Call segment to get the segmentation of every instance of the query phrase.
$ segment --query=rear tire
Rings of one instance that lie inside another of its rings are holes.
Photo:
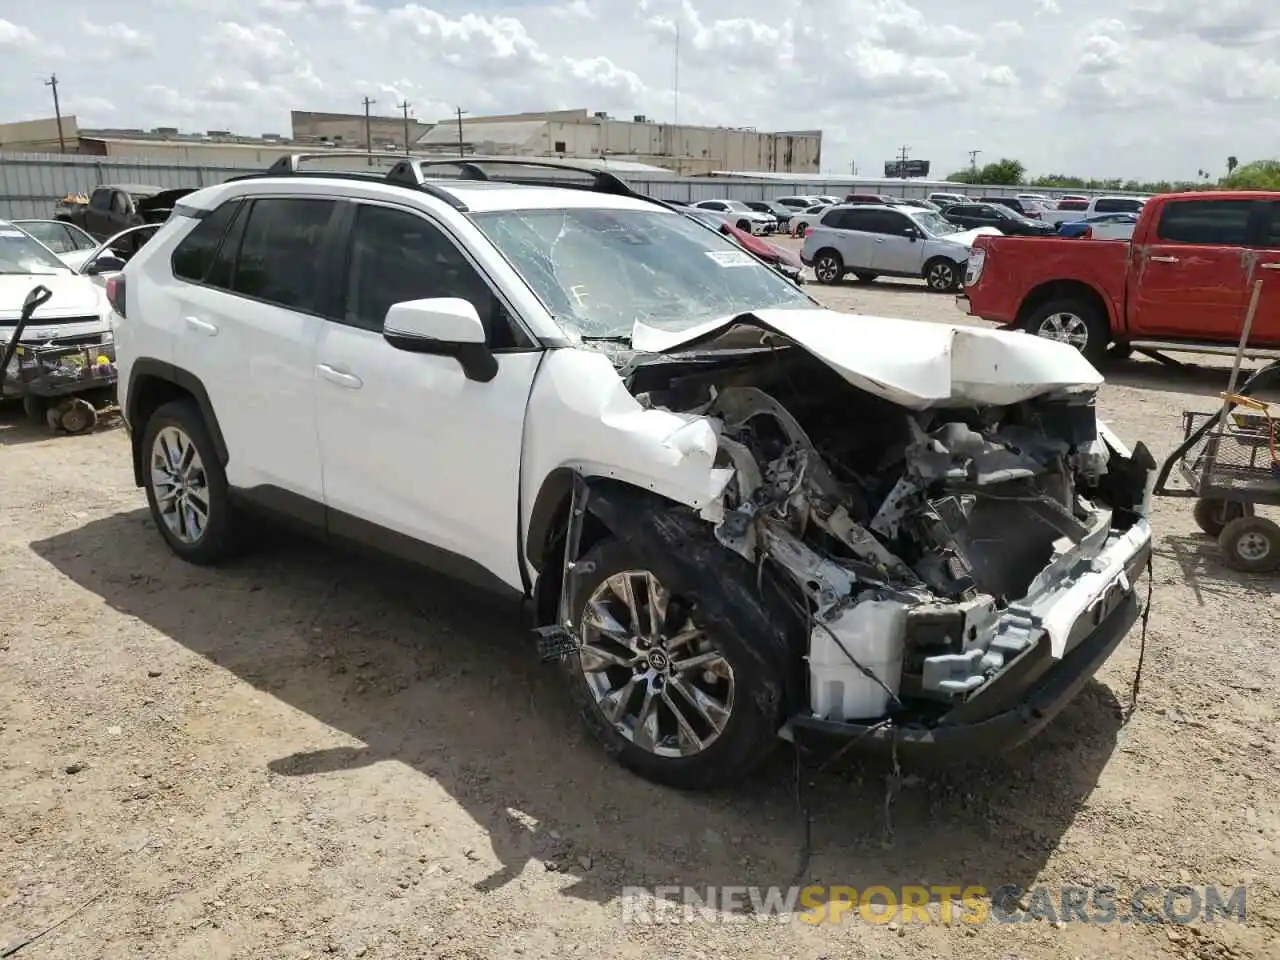
[[[681,789],[710,789],[736,783],[775,746],[781,719],[777,705],[766,691],[782,684],[782,676],[770,676],[761,658],[752,655],[736,636],[713,636],[703,629],[707,649],[697,653],[676,639],[688,624],[701,631],[696,603],[688,606],[687,621],[680,598],[667,595],[666,618],[659,631],[663,643],[643,645],[650,634],[647,619],[650,573],[622,542],[609,537],[595,544],[579,562],[592,564],[592,571],[579,585],[573,619],[586,651],[565,657],[564,667],[573,698],[589,730],[609,754],[623,766],[650,781]],[[670,703],[687,704],[686,688],[704,696],[702,712],[686,714],[686,720],[706,745],[689,753]],[[607,633],[583,623],[583,616],[594,596],[596,604],[603,604],[617,630]],[[640,624],[633,624],[612,585],[625,575],[644,588],[630,587]],[[655,690],[655,736],[639,718],[645,712],[646,692]],[[716,659],[716,663],[680,672],[675,666],[691,656]],[[701,719],[713,715],[722,723],[714,736],[707,734]],[[657,675],[665,680],[655,687],[651,655],[656,651],[661,658]],[[730,705],[727,716],[707,708],[710,703]],[[612,636],[625,633],[631,638],[623,644],[616,643]],[[629,694],[621,692],[643,672],[647,679],[637,680]],[[623,665],[618,658],[635,660],[632,665]],[[605,715],[612,706],[615,719]],[[669,699],[661,700],[664,689]]]
[[[1104,361],[1111,336],[1107,320],[1086,299],[1064,298],[1049,301],[1035,308],[1023,323],[1024,330],[1032,334],[1074,346],[1092,363],[1097,364]]]
[[[231,501],[226,476],[198,407],[190,400],[175,400],[160,407],[144,422],[142,446],[144,487],[154,523],[172,551],[180,558],[196,565],[215,565],[241,552],[247,541],[246,530]]]
[[[828,285],[835,285],[840,283],[844,276],[845,268],[842,258],[837,251],[830,249],[823,249],[814,257],[813,268],[816,279],[821,283]]]
[[[1226,526],[1232,521],[1241,517],[1253,515],[1252,504],[1247,505],[1240,502],[1209,498],[1197,499],[1193,512],[1194,520],[1201,531],[1215,538],[1219,537]]]

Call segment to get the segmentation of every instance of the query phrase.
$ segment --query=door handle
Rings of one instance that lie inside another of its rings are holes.
[[[881,238],[876,238],[875,241],[877,243],[883,243],[885,239]]]
[[[1149,259],[1154,262],[1169,263],[1179,263],[1179,258],[1171,256],[1157,256],[1153,255]]]
[[[195,331],[208,336],[216,336],[218,332],[218,327],[214,324],[205,321],[193,316],[188,316],[183,319],[187,327]]]
[[[321,377],[339,386],[349,389],[359,389],[363,385],[361,379],[353,374],[338,370],[327,364],[317,364],[316,370]]]
[[[1260,264],[1261,269],[1270,270],[1280,270],[1280,262],[1272,262],[1270,263],[1266,263]]]

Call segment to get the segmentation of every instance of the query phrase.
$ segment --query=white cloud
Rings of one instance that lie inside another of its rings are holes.
[[[175,0],[117,0],[108,13],[90,0],[61,0],[55,5],[13,8],[0,23],[1,87],[7,120],[49,113],[48,92],[38,79],[56,69],[65,103],[85,122],[134,127],[176,125],[186,129],[287,130],[289,109],[359,112],[364,95],[377,99],[379,113],[393,114],[404,99],[424,121],[445,118],[457,104],[472,115],[574,107],[669,120],[675,108],[676,27],[679,23],[679,120],[774,129],[824,128],[824,164],[833,170],[876,169],[904,142],[942,174],[967,165],[967,150],[982,149],[984,158],[1017,156],[1032,170],[1147,178],[1194,176],[1196,168],[1221,165],[1220,151],[1247,159],[1274,155],[1280,140],[1280,68],[1271,52],[1280,36],[1280,7],[1272,0],[1035,0],[1028,4],[991,0],[965,5],[948,0],[552,0]],[[67,33],[72,24],[65,56],[49,43]]]

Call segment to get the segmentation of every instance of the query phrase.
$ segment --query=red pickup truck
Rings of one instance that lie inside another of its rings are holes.
[[[1073,344],[1095,363],[1113,346],[1113,355],[1126,356],[1129,351],[1233,353],[1238,345],[1255,279],[1264,280],[1249,343],[1263,355],[1280,351],[1280,192],[1217,191],[1160,195],[1147,200],[1129,241],[985,236],[976,239],[968,261],[963,293],[957,297],[959,307],[970,315]]]

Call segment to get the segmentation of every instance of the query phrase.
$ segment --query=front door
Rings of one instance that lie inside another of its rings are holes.
[[[1160,211],[1154,234],[1146,244],[1131,243],[1128,273],[1128,316],[1130,337],[1158,336],[1193,341],[1205,340],[1236,342],[1241,334],[1247,301],[1246,256],[1252,221],[1261,204],[1251,200],[1186,199],[1167,202]]]
[[[910,218],[890,208],[875,211],[876,234],[873,246],[873,270],[883,273],[916,276],[922,271],[924,244],[917,235],[918,231]]]
[[[369,203],[349,204],[350,246],[341,317],[325,324],[316,349],[317,418],[330,532],[363,540],[380,536],[383,548],[411,559],[451,567],[453,573],[473,579],[483,571],[517,589],[523,589],[519,555],[519,480],[526,402],[542,355],[540,348],[525,346],[502,300],[442,228],[417,211]],[[387,308],[399,301],[455,296],[473,302],[489,330],[489,344],[498,358],[498,374],[489,382],[470,381],[455,358],[400,351],[381,336]]]

